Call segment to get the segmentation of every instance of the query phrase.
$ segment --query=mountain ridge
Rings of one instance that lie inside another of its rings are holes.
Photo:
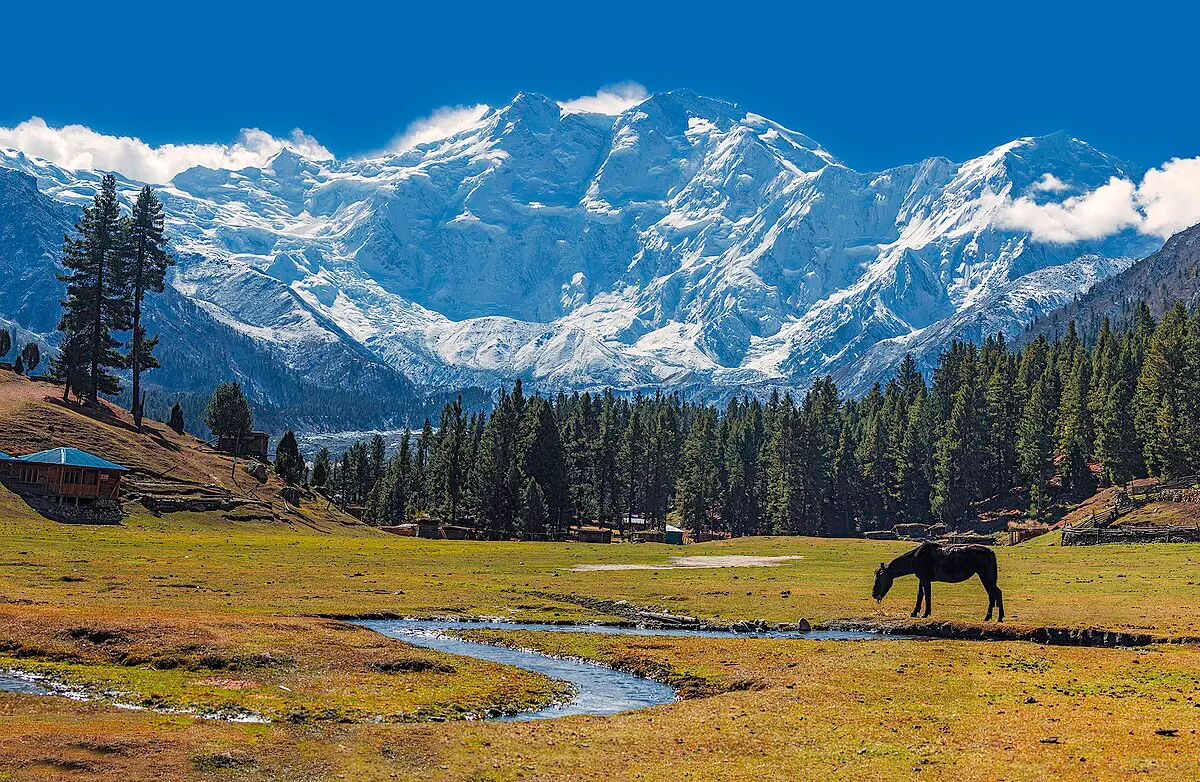
[[[338,386],[327,355],[355,356],[411,379],[417,390],[500,385],[519,377],[541,390],[678,386],[696,395],[781,386],[799,388],[828,373],[855,393],[885,376],[906,351],[928,367],[948,340],[987,329],[1017,335],[1029,320],[1054,309],[1158,247],[1158,240],[1130,232],[1075,245],[1045,245],[1000,224],[1004,198],[1031,194],[1042,203],[1067,197],[1033,188],[1048,173],[1077,194],[1115,177],[1136,178],[1142,171],[1063,133],[1014,140],[962,164],[936,157],[879,172],[856,172],[810,137],[729,103],[682,90],[656,94],[616,116],[566,111],[546,97],[525,92],[453,136],[364,160],[312,160],[285,149],[261,167],[236,171],[192,167],[161,189],[180,262],[170,281],[175,290],[212,318],[276,354],[292,371]],[[0,168],[16,168],[37,177],[40,193],[74,206],[89,199],[99,174],[66,170],[16,153],[0,151]],[[123,192],[139,185],[122,177]]]

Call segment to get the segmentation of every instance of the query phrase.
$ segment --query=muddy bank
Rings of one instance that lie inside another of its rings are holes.
[[[909,620],[886,620],[848,619],[830,621],[820,625],[821,629],[843,630],[958,640],[997,641],[1023,641],[1051,645],[1103,647],[1111,648],[1144,646],[1152,644],[1200,643],[1200,638],[1192,636],[1170,637],[1146,633],[1089,628],[1034,627],[998,624],[978,625],[964,623],[915,619]]]

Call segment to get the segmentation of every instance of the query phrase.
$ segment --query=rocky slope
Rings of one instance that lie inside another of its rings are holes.
[[[1116,326],[1128,320],[1139,303],[1145,301],[1156,318],[1177,301],[1181,301],[1190,309],[1200,303],[1200,224],[1172,236],[1160,250],[1137,262],[1121,273],[1100,282],[1080,297],[1034,321],[1026,332],[1031,337],[1043,333],[1049,338],[1061,333],[1072,319],[1086,334],[1095,334],[1106,316]]]

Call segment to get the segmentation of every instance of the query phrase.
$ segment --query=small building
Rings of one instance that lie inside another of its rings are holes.
[[[684,545],[684,530],[672,525],[665,525],[664,542],[673,545]]]
[[[440,530],[442,538],[448,540],[474,540],[477,536],[474,527],[459,525],[446,524],[441,526]]]
[[[265,432],[253,432],[241,437],[225,435],[218,437],[216,446],[217,450],[230,455],[251,457],[266,462],[268,458],[269,451],[268,447],[269,435]]]
[[[612,530],[607,528],[588,526],[583,526],[573,529],[575,539],[579,542],[586,543],[611,544],[612,540]]]
[[[648,529],[633,532],[631,536],[632,543],[664,543],[665,537],[663,531],[655,529]]]
[[[927,539],[930,537],[929,530],[929,525],[918,523],[898,523],[893,525],[892,529],[900,538]]]
[[[81,450],[68,447],[59,447],[19,457],[0,454],[0,466],[4,467],[2,475],[17,493],[43,497],[79,505],[89,505],[99,501],[114,502],[119,500],[122,476],[129,469]]]

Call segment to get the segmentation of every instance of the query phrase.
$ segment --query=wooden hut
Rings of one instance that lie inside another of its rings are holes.
[[[238,456],[250,457],[264,461],[268,461],[268,447],[269,435],[265,432],[252,432],[247,435],[239,437],[226,435],[220,436],[217,441],[217,450],[223,453]]]
[[[82,450],[66,447],[59,447],[19,457],[0,454],[6,481],[17,493],[43,497],[79,505],[93,504],[98,501],[119,501],[122,476],[128,469]]]
[[[606,528],[591,526],[582,526],[574,529],[574,536],[577,541],[587,543],[612,544],[612,530]]]

